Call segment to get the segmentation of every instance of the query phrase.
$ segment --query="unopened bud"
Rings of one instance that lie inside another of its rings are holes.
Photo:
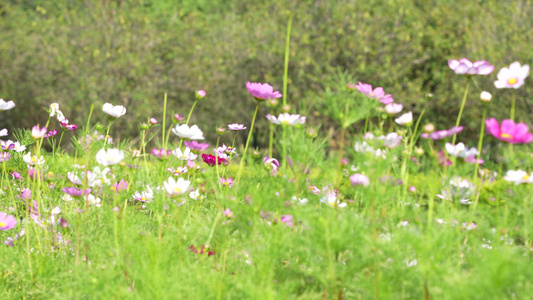
[[[424,125],[423,130],[427,133],[431,133],[435,131],[435,126],[431,123],[427,123],[429,124]]]
[[[417,147],[415,149],[415,154],[420,156],[424,154],[424,152],[423,148]]]
[[[157,120],[154,118],[150,118],[149,123],[152,125],[156,125],[157,124]]]
[[[356,89],[356,84],[352,83],[348,83],[346,86],[348,90],[352,90]]]
[[[278,104],[278,100],[275,98],[271,99],[269,99],[266,104],[269,107],[276,107]]]
[[[184,118],[181,114],[175,113],[177,114],[174,114],[173,118],[173,122],[176,123],[182,122]]]
[[[200,90],[196,92],[196,97],[198,100],[204,98],[206,95],[206,91],[204,90]]]
[[[492,96],[489,92],[483,91],[482,91],[480,95],[480,99],[482,102],[486,102],[487,103],[491,101],[492,97]]]
[[[146,123],[142,123],[140,127],[141,127],[142,130],[146,130],[146,129],[150,128],[150,125]]]
[[[317,136],[317,132],[316,130],[312,128],[308,128],[306,131],[307,136],[313,138]]]
[[[253,156],[257,158],[257,157],[261,157],[261,153],[259,151],[255,150],[254,149],[252,153],[253,155]]]
[[[291,108],[290,105],[287,104],[282,106],[282,111],[285,112],[289,112]]]
[[[217,134],[222,135],[224,134],[226,130],[225,129],[225,128],[220,127],[216,129],[217,133]]]

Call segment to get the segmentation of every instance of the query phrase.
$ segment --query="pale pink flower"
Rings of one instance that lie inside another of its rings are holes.
[[[519,62],[515,62],[510,65],[509,69],[505,67],[499,70],[499,72],[497,76],[498,80],[494,82],[495,87],[499,89],[504,88],[512,88],[516,89],[520,87],[525,83],[525,79],[528,77],[529,69],[529,65],[525,65],[521,66]]]
[[[465,58],[463,58],[458,61],[454,59],[449,60],[448,63],[449,67],[457,74],[476,75],[488,75],[492,73],[494,69],[494,66],[490,65],[490,63],[486,61],[477,61],[473,63],[469,60]]]
[[[246,82],[246,87],[249,93],[256,98],[256,100],[260,101],[278,98],[282,98],[282,94],[278,91],[274,91],[272,86],[266,83],[263,84],[259,83]]]

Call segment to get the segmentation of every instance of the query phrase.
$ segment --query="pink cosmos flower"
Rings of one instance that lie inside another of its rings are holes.
[[[484,162],[484,160],[482,159],[477,159],[475,155],[473,156],[465,157],[464,160],[465,162],[475,164],[483,164]]]
[[[465,58],[463,58],[458,61],[454,59],[449,60],[448,63],[449,67],[457,74],[476,75],[488,75],[492,73],[494,69],[494,66],[490,65],[490,63],[486,61],[477,61],[473,63],[469,60]]]
[[[213,155],[206,154],[202,154],[202,158],[206,164],[211,165],[209,166],[214,166],[216,163],[217,157]],[[226,159],[219,157],[218,158],[218,165],[219,165],[226,161]]]
[[[161,149],[153,148],[152,151],[152,155],[159,159],[164,159],[168,157],[172,152],[171,150],[166,150],[162,148]]]
[[[233,123],[235,124],[231,124],[227,125],[227,126],[229,130],[237,131],[241,130],[245,130],[247,127],[243,126],[245,125],[243,124]]]
[[[226,178],[220,178],[220,183],[221,181],[222,185],[227,186],[231,188],[234,184],[233,179],[230,177]]]
[[[368,186],[370,183],[369,178],[366,176],[362,174],[357,173],[350,176],[350,182],[352,186],[362,185],[364,187]]]
[[[196,141],[184,141],[184,143],[183,144],[192,151],[195,152],[201,152],[205,150],[209,147],[209,144],[207,143],[199,143]]]
[[[451,136],[455,134],[459,133],[463,130],[463,126],[455,126],[448,130],[444,130],[436,131],[432,133],[422,133],[421,136],[423,138],[428,138],[434,140],[440,140]]]
[[[16,219],[11,215],[7,215],[6,213],[2,212],[0,212],[0,230],[4,230],[2,231],[8,230],[14,228],[17,223]]]
[[[277,173],[278,168],[279,170],[280,165],[278,160],[274,158],[270,158],[269,156],[266,156],[263,160],[264,163],[267,168],[272,170],[272,174],[274,177]]]
[[[278,91],[274,91],[272,86],[266,83],[263,84],[259,83],[246,82],[246,87],[249,93],[256,98],[256,100],[260,101],[278,98],[282,98],[282,94]]]
[[[232,211],[228,208],[227,207],[224,211],[224,216],[228,218],[230,218],[234,217],[234,215]]]
[[[69,120],[68,119],[64,119],[64,120],[60,122],[60,126],[66,130],[73,131],[74,131],[79,127],[75,124],[69,124]]]
[[[72,196],[82,196],[90,193],[93,190],[90,188],[84,190],[74,187],[66,187],[61,190],[64,192]]]
[[[46,135],[47,129],[46,127],[40,128],[40,126],[39,125],[35,125],[32,129],[31,134],[33,139],[40,139],[44,137]]]
[[[521,123],[515,124],[515,122],[509,119],[504,119],[501,124],[501,128],[496,118],[492,118],[490,119],[486,119],[485,123],[487,127],[487,131],[496,138],[502,141],[507,142],[512,144],[521,143],[529,143],[533,141],[533,134],[529,132],[529,128],[525,123]]]
[[[128,186],[128,182],[121,179],[121,181],[120,182],[116,182],[111,188],[112,190],[116,192],[121,191],[127,190]]]
[[[11,157],[9,153],[7,152],[2,152],[4,153],[0,153],[0,162],[2,162],[10,160]]]
[[[370,98],[375,99],[382,103],[386,105],[387,104],[394,102],[394,100],[390,94],[385,94],[385,93],[382,87],[378,87],[373,90],[371,85],[358,82],[357,87],[356,85],[357,90],[365,95]]]
[[[287,224],[288,226],[292,228],[293,226],[293,216],[291,215],[281,215],[280,221],[283,223]]]
[[[444,166],[449,166],[453,163],[448,159],[446,158],[443,151],[439,151],[438,156],[439,163]]]
[[[397,114],[402,111],[403,107],[403,105],[398,103],[390,103],[385,106],[385,112],[389,115],[393,115]]]
[[[55,128],[54,130],[50,131],[43,136],[44,139],[46,139],[50,137],[54,136],[58,134],[58,132]]]
[[[528,77],[529,69],[529,65],[521,66],[519,62],[513,62],[509,68],[503,67],[499,72],[497,76],[498,80],[494,82],[495,87],[499,89],[504,88],[514,88],[516,89],[520,87],[525,83],[525,79]]]

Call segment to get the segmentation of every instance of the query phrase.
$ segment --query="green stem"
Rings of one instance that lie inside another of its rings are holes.
[[[341,175],[342,171],[342,163],[344,147],[345,137],[345,133],[346,129],[345,126],[342,126],[340,138],[339,149],[338,163],[337,174],[337,183],[340,184]]]
[[[286,42],[284,62],[283,90],[283,105],[287,105],[287,96],[288,74],[289,59],[290,51],[290,37],[292,24],[293,14],[291,11],[287,27]],[[282,151],[283,155],[282,159],[283,163],[283,166],[286,166],[286,138],[287,134],[286,133],[287,129],[286,126],[282,126],[282,134],[283,138],[282,145]]]
[[[166,117],[167,99],[167,93],[165,93],[164,96],[164,105],[163,109],[162,128],[162,138],[163,148],[166,149],[167,141],[168,143],[168,137],[166,141],[165,138],[165,133],[166,125],[165,127],[166,121]]]
[[[236,181],[238,182],[242,174],[246,156],[247,156],[247,152],[252,135],[254,125],[259,106],[259,102],[257,102],[255,110],[250,128],[249,134],[247,140],[245,147],[245,149],[240,162],[239,167],[237,174],[237,179]]]
[[[188,126],[192,113],[198,101],[198,99],[196,99],[192,106],[187,118],[186,123],[187,127]],[[183,142],[183,139],[181,139],[179,144],[178,147],[179,148],[180,148]]]
[[[515,113],[516,97],[516,90],[513,91],[512,101],[511,110],[511,114],[510,118],[513,122],[515,119]]]
[[[466,102],[468,92],[470,84],[470,77],[467,77],[467,83],[460,109],[457,119],[456,123],[456,127],[459,126],[461,118]],[[456,138],[456,134],[453,135],[452,144],[455,145]]]
[[[218,159],[218,155],[219,154],[215,153],[215,165],[217,177],[217,181],[220,187],[222,183],[220,182],[219,168]],[[215,149],[217,149],[219,147],[220,135],[218,135],[218,136]]]
[[[60,149],[63,136],[65,131],[62,131],[58,145],[57,150],[57,152],[60,152]],[[55,156],[55,152],[56,152],[55,150],[53,155]]]
[[[482,148],[484,135],[485,125],[486,114],[487,108],[485,104],[483,106],[482,117],[482,121],[479,139],[478,144],[478,154],[476,160],[479,160],[481,156],[481,154]],[[479,165],[477,162],[475,165],[474,178],[476,178],[479,166]]]
[[[108,142],[108,137],[110,129],[111,126],[113,122],[113,118],[110,117],[109,120],[109,122],[105,137],[104,138],[104,150]]]
[[[274,128],[274,124],[270,122],[270,126],[269,141],[269,157],[272,158],[273,156],[273,142]],[[274,113],[273,108],[271,108],[271,116]]]

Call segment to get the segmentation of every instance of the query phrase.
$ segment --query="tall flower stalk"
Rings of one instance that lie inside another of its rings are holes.
[[[471,76],[467,76],[467,83],[463,97],[459,112],[457,118],[455,127],[456,126],[457,128],[460,124],[461,119],[463,111],[465,106],[469,88],[471,80]],[[452,144],[456,145],[455,144],[456,138],[456,134],[454,134],[452,140]]]
[[[249,144],[252,136],[253,129],[259,106],[260,102],[257,102],[254,114],[252,120],[249,133],[245,147],[239,166],[238,172],[237,175],[237,183],[242,175],[242,174],[245,161],[248,151]]]

